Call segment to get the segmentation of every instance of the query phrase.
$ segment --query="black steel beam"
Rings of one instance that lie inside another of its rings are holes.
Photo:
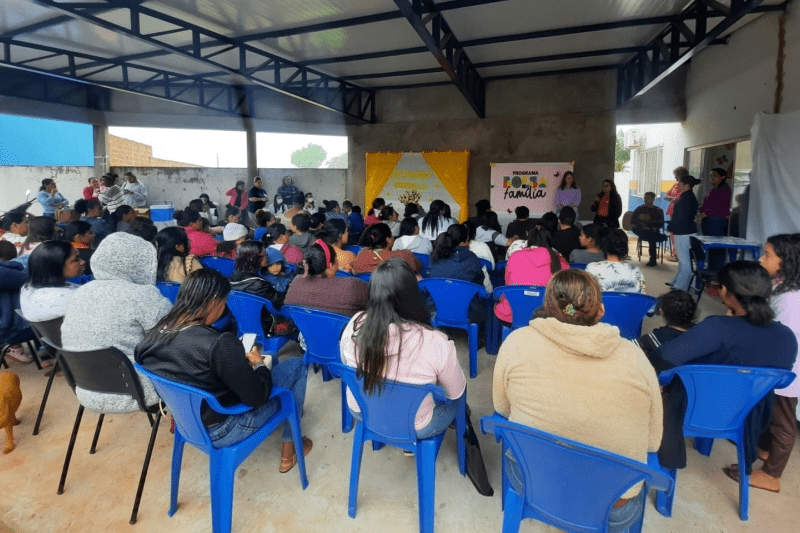
[[[480,118],[485,117],[485,83],[441,13],[432,0],[394,0],[397,6],[418,34],[439,64]]]
[[[246,44],[241,44],[228,37],[150,8],[121,0],[97,0],[91,3],[73,3],[54,0],[32,0],[37,3],[49,7],[119,34],[125,35],[158,48],[162,51],[188,58],[200,63],[239,77],[249,82],[325,108],[333,110],[362,121],[374,122],[373,104],[374,90],[364,88],[320,72]],[[101,9],[106,11],[110,9],[125,14],[126,25],[97,16],[96,12]],[[147,34],[140,26],[141,19],[155,19],[163,31]],[[282,79],[293,77],[298,71],[305,84],[300,87],[287,85]],[[180,46],[173,45],[175,33],[184,33],[191,44]],[[270,69],[253,70],[253,66],[269,63]],[[166,29],[175,29],[169,34],[170,40],[164,39]],[[320,85],[324,85],[324,90],[319,90]],[[220,53],[220,49],[225,49],[225,53]],[[229,62],[223,60],[227,55]]]
[[[620,107],[633,98],[645,93],[712,43],[717,42],[721,35],[747,14],[766,10],[773,11],[786,9],[788,1],[778,5],[760,6],[762,0],[735,1],[730,8],[712,0],[696,0],[630,60],[619,67],[618,78],[617,103]],[[723,18],[715,24],[710,22],[712,18]],[[685,41],[681,40],[681,36],[686,37]],[[688,25],[693,22],[693,29]]]

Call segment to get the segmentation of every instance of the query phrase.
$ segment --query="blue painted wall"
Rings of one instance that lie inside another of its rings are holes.
[[[92,166],[94,162],[92,125],[5,115],[0,115],[0,166],[20,165],[31,166]]]

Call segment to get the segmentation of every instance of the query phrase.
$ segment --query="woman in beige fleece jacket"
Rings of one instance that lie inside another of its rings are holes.
[[[617,327],[599,322],[603,315],[602,294],[595,278],[581,270],[564,270],[555,274],[547,286],[543,307],[529,326],[514,331],[502,345],[495,365],[493,381],[493,398],[495,410],[509,420],[619,454],[641,462],[647,462],[647,453],[658,451],[662,435],[662,404],[656,374],[641,350],[632,343],[622,338]],[[643,513],[643,498],[638,497],[642,486],[635,486],[623,495],[609,516],[609,532],[626,530]],[[511,458],[507,472],[513,486],[521,491],[522,484],[517,463]]]

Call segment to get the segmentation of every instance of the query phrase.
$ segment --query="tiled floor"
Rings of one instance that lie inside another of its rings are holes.
[[[55,495],[61,467],[78,403],[62,378],[56,381],[39,436],[30,435],[46,379],[33,365],[12,364],[12,369],[21,375],[24,399],[18,414],[23,423],[15,429],[17,450],[0,458],[0,533],[81,532],[149,532],[191,533],[210,531],[210,508],[207,457],[188,447],[184,456],[178,513],[167,518],[171,438],[166,421],[161,425],[137,525],[127,524],[149,432],[144,415],[107,416],[95,456],[88,453],[96,416],[86,413],[63,495]],[[319,374],[310,376],[303,425],[304,431],[316,444],[307,459],[309,489],[301,490],[297,473],[278,474],[280,437],[274,433],[237,471],[233,531],[250,533],[335,531],[409,533],[418,531],[415,461],[393,448],[364,452],[357,517],[351,520],[346,513],[352,434],[343,435],[340,430],[338,383],[323,383]],[[721,468],[735,460],[735,448],[726,442],[717,442],[710,459],[690,451],[688,468],[679,473],[674,517],[662,518],[649,502],[643,530],[650,532],[797,532],[800,515],[800,458],[797,450],[784,474],[781,495],[751,490],[750,522],[741,522],[737,516],[738,486],[723,475]],[[455,443],[452,432],[446,438],[437,465],[436,530],[440,532],[469,532],[500,531],[502,522],[499,493],[490,499],[478,495],[467,478],[459,476],[455,459]],[[476,425],[479,416],[492,413],[491,378],[494,359],[480,350],[478,378],[469,381],[468,398]],[[644,268],[649,294],[659,295],[674,272],[674,264]],[[497,491],[500,485],[499,448],[490,436],[480,438],[491,481]],[[704,295],[701,304],[701,315],[723,312],[719,303]],[[467,368],[465,336],[454,332],[463,368]],[[553,530],[537,522],[524,521],[522,532]],[[660,323],[657,317],[646,320],[645,331]],[[299,349],[293,346],[285,351],[286,356],[299,356]]]

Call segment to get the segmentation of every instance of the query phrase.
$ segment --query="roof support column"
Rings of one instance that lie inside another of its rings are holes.
[[[108,125],[93,125],[93,140],[94,162],[94,176],[98,178],[104,174],[110,171],[109,135]]]
[[[251,187],[254,179],[259,173],[257,158],[257,153],[256,132],[253,127],[252,120],[248,118],[245,121],[247,160],[248,175],[247,180],[248,187]]]

